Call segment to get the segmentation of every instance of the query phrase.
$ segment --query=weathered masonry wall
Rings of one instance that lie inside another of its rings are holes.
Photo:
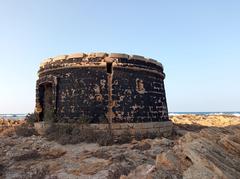
[[[48,59],[41,64],[39,72],[39,78],[36,85],[36,108],[40,121],[43,121],[53,114],[58,122],[102,123],[105,124],[114,123],[136,123],[157,122],[168,121],[168,113],[164,85],[164,81],[165,76],[162,65],[158,62],[154,60],[135,55],[131,56],[124,54],[119,54],[94,53],[90,54],[78,54],[66,55]]]

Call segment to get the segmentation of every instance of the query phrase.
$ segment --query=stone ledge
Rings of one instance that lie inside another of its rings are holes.
[[[41,70],[41,68],[38,72],[38,75],[41,75],[49,72],[54,71],[65,69],[74,68],[96,68],[106,68],[106,63],[111,61],[109,61],[102,63],[102,62],[98,64],[93,63],[75,64],[73,63],[58,67],[52,68]],[[120,68],[132,70],[137,71],[142,71],[158,74],[160,74],[162,77],[163,80],[165,78],[165,74],[163,72],[155,70],[137,67],[132,66],[126,67],[128,66],[121,66],[118,64],[114,65],[113,64],[114,68]]]
[[[130,55],[122,53],[108,53],[110,54],[103,52],[97,52],[95,53],[91,53],[87,54],[83,53],[77,53],[66,55],[62,55],[51,58],[49,58],[43,61],[40,65],[41,68],[44,68],[45,66],[45,65],[53,63],[59,61],[61,62],[62,61],[74,58],[82,58],[86,59],[87,62],[89,60],[87,59],[96,58],[100,58],[104,59],[105,57],[112,58],[124,58],[130,60],[130,61],[134,59],[136,60],[143,61],[155,64],[163,68],[163,65],[159,62],[153,59],[144,57],[145,56],[134,55]]]
[[[131,132],[129,133],[133,135],[136,133],[140,133],[142,134],[150,132],[156,133],[160,134],[165,135],[171,134],[173,125],[171,121],[163,121],[161,122],[156,122],[136,123],[113,123],[111,126],[113,134],[117,136],[122,134],[126,132],[126,131]],[[81,129],[91,129],[97,132],[106,131],[110,130],[109,129],[109,124],[80,124],[60,123],[56,123],[54,124],[61,125],[72,125],[76,127],[77,126]],[[36,122],[38,123],[34,123],[34,126],[36,130],[37,130],[39,134],[44,134],[45,130],[49,127],[49,124],[44,122]]]

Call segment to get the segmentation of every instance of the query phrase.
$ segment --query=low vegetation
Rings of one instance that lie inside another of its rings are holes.
[[[147,133],[143,135],[143,134],[138,133],[134,136],[131,135],[129,131],[125,131],[122,135],[117,137],[113,137],[112,133],[109,131],[96,131],[93,129],[86,129],[76,124],[69,124],[50,123],[48,128],[46,129],[45,133],[45,137],[49,140],[57,141],[59,143],[63,145],[68,144],[75,144],[83,142],[90,143],[97,143],[102,146],[106,146],[116,144],[120,144],[129,143],[134,139],[139,140],[139,141],[146,138],[150,138],[152,139],[158,137],[160,137],[155,133]]]
[[[34,128],[34,127],[26,123],[25,124],[21,124],[21,125],[16,127],[15,131],[18,136],[28,137],[34,135],[38,135],[38,134]]]
[[[127,176],[130,172],[132,168],[129,168],[129,166],[124,166],[119,163],[120,164],[115,165],[114,169],[110,171],[109,170],[109,174],[108,179],[113,179],[120,178],[121,175],[123,175]]]
[[[50,125],[45,132],[45,137],[49,140],[53,140],[63,145],[68,144],[75,144],[83,142],[91,143],[96,142],[100,144],[101,145],[109,145],[113,144],[113,139],[109,132],[108,131],[104,132],[96,132],[92,129],[82,129],[78,126],[74,126],[71,124],[53,124],[55,123],[51,124]]]
[[[25,116],[25,121],[27,122],[20,124],[22,125],[16,126],[15,131],[15,133],[19,136],[28,137],[34,135],[38,135],[38,134],[34,127],[34,122],[36,122],[36,117],[34,113],[28,113],[26,117]]]
[[[34,150],[31,150],[21,155],[13,157],[14,160],[17,161],[29,160],[30,159],[35,159],[40,157],[40,153],[39,155],[38,151]]]
[[[33,123],[37,121],[36,118],[36,114],[34,113],[28,113],[26,117],[25,118],[26,123],[30,126],[33,126],[35,124]]]
[[[148,133],[144,134],[140,133],[136,133],[133,137],[127,129],[122,135],[117,137],[113,137],[111,131],[95,131],[94,129],[90,129],[82,128],[80,124],[86,124],[90,122],[86,118],[82,117],[79,123],[58,123],[54,122],[55,117],[53,115],[52,110],[49,110],[49,114],[45,116],[45,122],[47,122],[49,126],[46,130],[44,136],[49,140],[57,141],[59,143],[63,145],[68,144],[75,144],[83,142],[92,143],[97,143],[102,146],[106,146],[116,144],[122,144],[131,142],[133,138],[139,141],[146,138],[150,138],[152,139],[158,137],[158,135],[154,133]],[[16,135],[21,136],[28,137],[34,135],[38,135],[34,128],[34,124],[37,120],[35,113],[29,113],[25,119],[26,123],[16,127]]]

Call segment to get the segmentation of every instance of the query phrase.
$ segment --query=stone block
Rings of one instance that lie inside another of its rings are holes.
[[[128,59],[129,57],[129,55],[121,53],[112,53],[108,56],[111,58],[124,58]]]
[[[67,59],[76,58],[83,58],[87,55],[83,53],[74,53],[76,54],[71,54],[67,56]]]

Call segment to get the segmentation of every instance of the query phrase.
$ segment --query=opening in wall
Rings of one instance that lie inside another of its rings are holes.
[[[51,118],[54,112],[53,95],[53,87],[51,83],[47,83],[39,85],[39,100],[40,106],[42,109],[42,113],[41,111],[39,118],[40,116],[40,121],[45,120]]]
[[[112,72],[112,63],[107,63],[107,73],[111,74]]]

